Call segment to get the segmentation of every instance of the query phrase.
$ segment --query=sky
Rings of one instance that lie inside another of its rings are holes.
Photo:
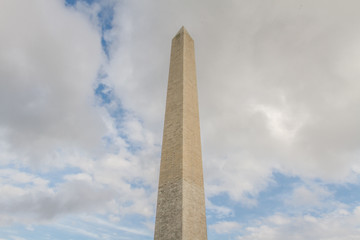
[[[158,179],[171,40],[181,27],[185,26],[195,42],[207,216],[208,239],[255,240],[360,240],[360,95],[360,2],[356,0],[240,0],[236,1],[144,0],[123,1],[109,0],[1,0],[0,5],[0,240],[121,239],[148,240],[153,238]]]

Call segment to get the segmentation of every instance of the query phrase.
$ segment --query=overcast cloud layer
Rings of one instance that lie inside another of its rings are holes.
[[[164,112],[171,39],[183,24],[195,40],[200,109],[200,113],[209,239],[267,240],[292,239],[360,239],[359,223],[360,125],[360,42],[358,1],[312,1],[308,0],[242,1],[81,1],[39,0],[33,1],[3,0],[0,6],[0,239],[58,239],[152,239]]]

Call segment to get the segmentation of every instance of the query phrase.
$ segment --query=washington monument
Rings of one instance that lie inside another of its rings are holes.
[[[165,116],[161,160],[159,183],[157,205],[155,231],[155,240],[207,240],[204,188],[202,161],[199,116],[197,86],[195,62],[194,41],[183,26],[172,40]]]

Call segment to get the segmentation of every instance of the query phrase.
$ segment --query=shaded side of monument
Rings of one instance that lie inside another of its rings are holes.
[[[155,240],[207,240],[205,205],[200,131],[197,86],[195,60],[194,41],[183,26],[172,41],[166,106],[161,161],[155,229]]]

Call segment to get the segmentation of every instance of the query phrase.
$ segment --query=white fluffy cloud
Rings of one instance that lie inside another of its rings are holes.
[[[112,32],[113,42],[119,42],[117,50],[112,53],[108,76],[113,79],[122,101],[142,118],[146,127],[152,129],[161,136],[160,118],[163,114],[171,37],[181,25],[185,25],[195,40],[197,60],[204,161],[207,192],[211,195],[226,191],[231,198],[253,204],[253,198],[269,184],[274,169],[283,173],[308,178],[318,178],[332,182],[354,181],[359,163],[360,129],[357,123],[360,119],[357,109],[360,102],[358,91],[359,63],[360,36],[356,28],[360,18],[355,9],[360,4],[355,1],[327,2],[324,9],[323,2],[305,1],[276,1],[276,3],[243,0],[222,2],[160,1],[153,3],[138,1],[116,8],[115,26]]]
[[[270,240],[301,239],[332,239],[337,240],[344,239],[355,240],[360,238],[360,232],[358,226],[360,219],[360,208],[358,206],[352,210],[344,208],[340,208],[335,211],[317,217],[309,215],[305,215],[293,217],[289,217],[281,215],[274,215],[259,221],[257,225],[246,228],[244,236],[239,236],[237,240]]]
[[[129,2],[105,1],[114,5],[113,28],[106,31],[104,37],[109,43],[109,60],[105,57],[101,47],[101,36],[96,18],[103,2],[88,5],[80,2],[75,8],[65,7],[64,2],[39,0],[31,2],[4,0],[0,4],[0,164],[3,168],[0,173],[1,209],[0,225],[11,222],[47,221],[66,214],[81,214],[91,212],[111,214],[110,219],[117,221],[128,214],[145,216],[147,226],[154,212],[161,140],[171,39],[183,24],[195,40],[198,78],[204,165],[208,209],[214,212],[218,218],[235,217],[233,206],[212,204],[211,198],[224,193],[243,206],[256,206],[258,194],[272,182],[274,171],[304,179],[319,179],[323,183],[357,182],[360,171],[359,153],[360,139],[359,115],[360,35],[357,29],[360,18],[358,12],[359,2],[354,0],[336,1],[280,0],[271,2],[243,0],[239,1],[133,1]],[[293,188],[292,194],[284,199],[284,206],[298,209],[297,215],[290,217],[283,213],[263,219],[252,227],[242,228],[242,239],[285,239],[287,232],[308,240],[306,233],[313,231],[314,238],[340,238],[343,227],[348,237],[357,236],[358,209],[345,209],[335,201],[329,203],[334,210],[320,216],[302,215],[300,210],[308,207],[317,208],[333,194],[324,187],[310,184]],[[99,107],[94,96],[94,88],[100,69],[104,75],[103,81],[114,87],[114,99],[109,105]],[[212,226],[215,232],[227,234],[241,228],[237,222],[224,220]],[[56,172],[55,168],[64,170],[56,180],[46,176]],[[122,112],[116,117],[120,105]],[[67,168],[77,169],[66,173]]]
[[[67,173],[67,169],[62,173],[57,173],[55,169],[50,171],[43,178],[34,173],[30,173],[11,168],[1,168],[0,173],[0,192],[3,196],[0,200],[0,225],[10,225],[14,223],[35,224],[44,223],[71,214],[76,214],[80,215],[85,213],[109,215],[109,220],[114,219],[118,221],[129,215],[140,215],[148,218],[153,216],[156,197],[155,187],[158,174],[154,163],[158,160],[159,148],[153,146],[152,137],[125,141],[121,138],[112,136],[117,148],[114,154],[107,153],[95,159],[87,158],[83,156],[61,156],[67,158],[63,160],[68,162],[67,166],[76,169],[76,173]],[[138,125],[138,121],[129,116],[122,124],[126,125]],[[130,151],[129,146],[136,146],[140,147],[134,152]],[[129,127],[126,134],[130,134],[134,131]],[[53,178],[51,174],[56,174],[59,179]],[[141,130],[146,136],[147,131]]]
[[[240,230],[241,226],[239,223],[231,221],[222,221],[215,224],[209,226],[209,229],[211,229],[220,234],[229,233],[235,231],[235,232]]]
[[[329,203],[332,195],[333,195],[327,188],[319,186],[315,184],[313,184],[308,186],[302,185],[294,188],[292,194],[289,196],[285,198],[285,204],[296,208],[299,210],[303,210],[302,208],[308,209],[311,207],[319,208],[323,208],[327,207],[327,203]]]
[[[66,9],[65,5],[60,1],[39,1],[34,2],[6,1],[1,1],[0,28],[1,33],[0,56],[0,125],[2,141],[6,141],[8,154],[15,154],[22,164],[40,167],[47,165],[53,166],[57,164],[62,165],[63,159],[59,159],[56,164],[53,160],[64,152],[68,152],[95,149],[101,144],[101,138],[105,132],[105,128],[94,106],[93,87],[103,57],[102,52],[99,33],[89,22],[86,17],[73,10]],[[10,159],[2,159],[2,165]]]
[[[13,223],[22,223],[31,224],[45,222],[61,215],[77,212],[80,213],[89,210],[95,212],[104,208],[102,205],[106,205],[115,195],[113,190],[103,188],[97,183],[81,180],[73,179],[61,184],[51,189],[48,185],[48,181],[39,177],[26,173],[10,169],[2,169],[0,172],[0,192],[2,196],[0,200],[1,210],[0,225],[10,225]]]
[[[158,161],[159,147],[155,145],[152,133],[143,128],[141,121],[135,115],[125,111],[121,116],[121,121],[111,115],[117,108],[115,102],[108,106],[100,107],[94,94],[99,71],[106,61],[101,44],[101,34],[95,17],[102,6],[95,4],[91,6],[81,2],[74,7],[66,7],[63,1],[44,1],[40,0],[29,3],[20,1],[1,1],[0,6],[0,29],[1,33],[0,48],[0,160],[0,191],[2,196],[0,200],[0,225],[8,225],[14,223],[42,223],[69,214],[98,213],[112,213],[115,217],[136,214],[149,217],[153,215],[155,198],[154,189],[157,176],[154,161]]]

